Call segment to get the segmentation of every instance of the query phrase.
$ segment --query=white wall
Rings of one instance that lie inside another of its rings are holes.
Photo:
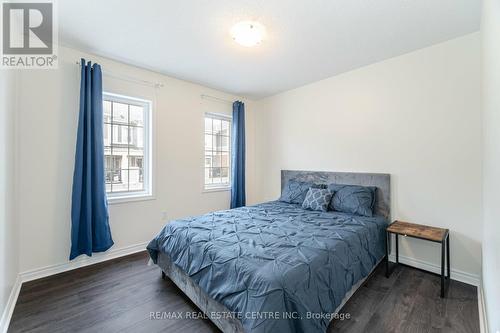
[[[154,180],[156,200],[110,205],[110,224],[115,244],[112,249],[119,249],[149,241],[163,227],[162,215],[165,211],[169,219],[229,208],[230,192],[203,193],[204,138],[203,133],[204,123],[203,116],[205,111],[232,113],[232,106],[228,104],[201,99],[200,94],[208,94],[231,100],[237,97],[197,85],[80,52],[69,48],[60,47],[59,70],[22,71],[20,78],[21,94],[19,100],[19,167],[20,178],[18,186],[21,200],[19,215],[21,242],[20,272],[67,262],[70,248],[70,220],[71,192],[78,111],[80,71],[75,62],[83,56],[89,60],[97,61],[104,67],[104,91],[152,99],[154,106],[155,157],[156,169]],[[246,101],[248,164],[247,165],[248,199],[252,202],[253,153],[252,138],[254,123],[252,112],[252,103]],[[115,76],[129,77],[164,83],[164,87],[157,89],[113,77]]]
[[[482,97],[484,140],[483,161],[483,195],[484,203],[483,210],[484,214],[483,239],[483,286],[489,323],[489,331],[494,332],[500,332],[500,287],[499,283],[500,275],[500,161],[500,29],[500,2],[496,0],[484,0],[483,4],[482,35]]]
[[[0,70],[0,317],[2,316],[10,294],[18,273],[19,265],[18,238],[18,227],[15,220],[14,209],[15,196],[14,181],[15,174],[14,169],[15,154],[14,151],[14,126],[16,91],[16,77],[15,72],[4,70]],[[0,321],[0,331],[2,331],[2,324]]]
[[[392,218],[451,228],[451,267],[474,280],[479,278],[481,258],[481,147],[480,86],[480,34],[475,33],[295,89],[258,102],[256,118],[256,187],[260,201],[278,198],[280,190],[280,169],[391,173],[392,177]],[[410,239],[401,243],[401,255],[439,265],[440,249],[437,244]]]

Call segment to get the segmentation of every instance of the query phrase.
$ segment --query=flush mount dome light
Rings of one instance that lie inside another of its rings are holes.
[[[265,36],[265,29],[263,25],[257,22],[253,21],[241,21],[233,26],[230,31],[232,38],[239,44],[246,47],[251,47],[261,43]]]

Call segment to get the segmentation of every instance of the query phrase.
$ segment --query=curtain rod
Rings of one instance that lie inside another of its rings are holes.
[[[199,96],[203,99],[215,100],[221,102],[226,103],[233,104],[233,101],[228,100],[221,98],[209,95],[203,94],[202,94]]]
[[[117,75],[107,71],[103,71],[103,75],[114,78],[131,82],[137,83],[156,88],[159,88],[164,87],[164,84],[160,82],[155,82],[139,79],[133,77],[120,75]],[[81,61],[76,61],[77,66],[81,66]]]

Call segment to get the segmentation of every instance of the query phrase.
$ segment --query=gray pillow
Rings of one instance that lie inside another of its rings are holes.
[[[303,209],[313,210],[326,212],[327,210],[333,194],[329,189],[309,188],[305,198],[302,204]]]
[[[310,187],[317,188],[326,188],[326,185],[322,184],[317,184],[310,182],[305,182],[293,180],[289,180],[283,189],[282,194],[279,200],[280,201],[289,203],[302,204],[305,198],[308,191]]]
[[[373,211],[375,203],[375,195],[376,187],[369,187],[354,185],[331,184],[327,187],[334,193],[329,208],[331,210],[370,217],[373,216]]]

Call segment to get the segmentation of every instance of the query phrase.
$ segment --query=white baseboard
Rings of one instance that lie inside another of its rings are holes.
[[[8,329],[10,321],[18,298],[22,283],[20,276],[18,275],[14,284],[12,288],[6,305],[0,319],[0,333],[6,333]]]
[[[485,305],[484,292],[482,282],[478,288],[477,287],[478,293],[478,308],[479,312],[480,328],[480,332],[483,333],[488,333],[488,325],[486,309]]]
[[[53,275],[79,268],[121,257],[143,251],[145,251],[148,242],[142,243],[117,249],[112,249],[103,253],[97,253],[90,257],[83,256],[75,260],[64,263],[48,266],[19,273],[11,292],[7,303],[0,320],[0,333],[6,333],[21,289],[22,283]]]
[[[26,282],[53,275],[90,265],[128,255],[146,250],[147,242],[146,242],[117,249],[112,249],[103,253],[95,253],[92,257],[82,256],[74,260],[59,264],[44,267],[27,271],[20,273],[22,282]]]
[[[399,255],[399,261],[404,264],[421,269],[435,273],[440,274],[442,268],[438,265],[417,259],[401,255]],[[479,275],[466,272],[451,268],[451,279],[458,281],[475,286],[479,288],[480,284],[480,279]],[[395,262],[395,254],[389,254],[390,261]]]

